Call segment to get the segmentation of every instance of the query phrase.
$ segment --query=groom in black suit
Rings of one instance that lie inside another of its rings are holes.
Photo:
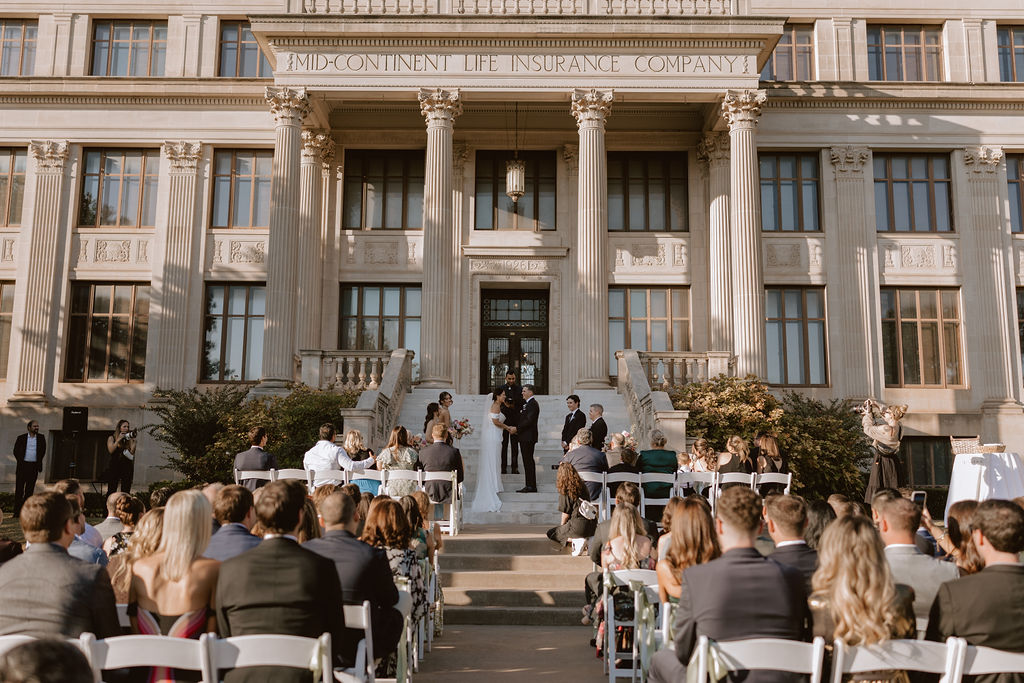
[[[525,402],[519,416],[518,421],[513,433],[518,436],[525,472],[526,486],[517,492],[521,493],[537,492],[536,481],[536,471],[534,457],[534,452],[538,437],[539,406],[534,397],[534,385],[527,384],[523,386],[522,394]]]

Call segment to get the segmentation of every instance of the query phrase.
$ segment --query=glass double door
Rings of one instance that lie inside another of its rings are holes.
[[[516,374],[519,384],[534,384],[538,394],[547,394],[548,360],[548,292],[544,290],[496,290],[482,289],[481,294],[481,328],[482,332],[481,375],[481,392],[490,391],[505,382],[505,373],[511,369]]]

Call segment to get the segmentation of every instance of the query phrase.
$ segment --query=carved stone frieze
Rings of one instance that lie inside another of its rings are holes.
[[[417,244],[413,241],[409,241],[407,247],[407,265],[415,265],[417,262]]]
[[[645,268],[654,267],[661,267],[666,265],[666,250],[664,244],[635,243],[630,246],[631,265],[635,267],[641,267]]]
[[[57,173],[63,172],[64,167],[68,158],[69,142],[65,140],[44,140],[42,141],[31,141],[29,145],[30,152],[36,161],[37,168],[40,172]]]
[[[421,89],[418,94],[421,111],[428,124],[442,122],[451,125],[458,116],[462,114],[463,107],[460,93],[458,89],[447,90],[440,88],[434,89]]]
[[[136,260],[137,263],[149,263],[149,256],[148,252],[149,248],[149,240],[139,240],[137,247]]]
[[[936,267],[936,251],[934,246],[928,245],[905,245],[900,247],[900,263],[903,268],[908,268],[927,269]]]
[[[673,266],[687,271],[689,264],[689,259],[688,246],[685,244],[678,243],[673,246]]]
[[[896,240],[880,240],[879,249],[884,270],[888,273],[928,273],[948,273],[957,271],[960,266],[960,256],[957,244],[949,242],[929,243],[909,243]]]
[[[698,158],[702,163],[709,165],[715,163],[728,163],[730,156],[730,141],[729,134],[724,132],[709,132],[702,137],[698,144],[697,150]]]
[[[463,143],[453,145],[453,172],[456,177],[463,178],[464,174],[465,164],[469,157],[470,153],[470,149],[468,145]]]
[[[216,241],[214,244],[213,262],[217,264],[223,263],[223,241]]]
[[[506,273],[519,274],[534,274],[551,272],[555,270],[551,261],[547,259],[533,259],[525,258],[519,259],[511,258],[499,259],[471,259],[470,272],[496,274]]]
[[[6,238],[3,240],[2,251],[0,254],[0,261],[7,262],[14,262],[14,251],[16,240],[11,238]]]
[[[569,175],[578,175],[579,147],[577,144],[566,144],[561,147],[562,157],[566,165],[566,168]]]
[[[863,176],[865,165],[871,157],[871,152],[869,148],[863,146],[845,145],[830,148],[830,159],[837,176]]]
[[[1004,157],[1003,151],[1000,147],[986,146],[973,146],[963,149],[964,161],[967,169],[975,174],[994,174]]]
[[[107,240],[97,239],[95,243],[95,255],[94,259],[96,263],[126,263],[130,262],[131,240]]]
[[[310,111],[310,101],[305,88],[298,88],[267,86],[265,92],[265,99],[278,125],[292,125],[299,126]]]
[[[398,248],[397,242],[375,242],[369,241],[364,244],[362,263],[369,265],[399,265]]]
[[[266,257],[266,244],[263,240],[255,241],[231,240],[229,248],[229,263],[252,264],[261,264],[265,263]]]
[[[753,127],[757,124],[763,105],[767,100],[766,90],[728,90],[722,104],[722,112],[731,129],[738,127]]]
[[[89,259],[89,253],[88,249],[90,240],[86,239],[80,239],[78,246],[77,263],[88,263]]]
[[[803,261],[802,257],[803,249],[801,244],[797,243],[786,243],[784,244],[767,244],[765,247],[765,265],[770,268],[799,268]]]
[[[588,90],[582,89],[573,90],[572,97],[571,110],[577,121],[578,126],[591,125],[603,125],[605,121],[611,112],[611,108],[614,97],[613,90],[598,90],[593,88]]]
[[[202,155],[202,146],[201,142],[185,141],[164,141],[163,152],[169,161],[171,173],[195,173]]]

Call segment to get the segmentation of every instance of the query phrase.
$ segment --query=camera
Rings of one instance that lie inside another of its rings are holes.
[[[125,433],[125,436],[130,439],[136,439],[138,435],[138,431],[136,428]]]

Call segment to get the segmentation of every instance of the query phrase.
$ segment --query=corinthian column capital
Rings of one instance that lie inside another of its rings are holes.
[[[766,90],[728,90],[722,105],[722,111],[732,130],[738,127],[755,127],[761,112],[761,107],[767,99]]]
[[[575,89],[572,94],[571,110],[577,121],[578,127],[592,126],[603,126],[611,111],[611,107],[614,97],[612,90],[602,91],[595,89]]]
[[[44,140],[42,141],[31,141],[29,146],[31,154],[35,158],[38,170],[41,172],[62,173],[68,157],[69,143],[65,140]]]
[[[728,163],[730,158],[730,141],[729,134],[725,132],[710,132],[703,136],[698,144],[697,150],[698,158],[701,162],[710,165],[716,163]]]
[[[198,164],[202,154],[202,143],[192,141],[165,141],[163,147],[163,152],[170,164],[171,173],[196,173]]]
[[[276,87],[266,86],[265,97],[277,125],[289,125],[300,126],[304,118],[310,113],[310,102],[305,88]]]
[[[835,171],[838,176],[862,176],[866,164],[871,157],[870,149],[864,146],[845,145],[830,148],[830,159]]]
[[[335,143],[331,137],[321,130],[304,129],[301,134],[302,146],[302,163],[320,163],[329,166],[333,160]]]
[[[972,146],[964,148],[963,152],[965,164],[968,170],[978,174],[994,174],[1004,157],[1003,148],[988,146]]]
[[[441,124],[452,125],[454,121],[462,112],[462,103],[459,89],[445,90],[437,87],[436,89],[421,89],[418,94],[418,98],[422,114],[425,118],[428,125],[435,124]]]

